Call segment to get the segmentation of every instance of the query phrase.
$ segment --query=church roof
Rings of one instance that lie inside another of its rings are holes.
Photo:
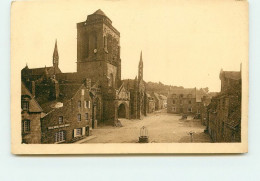
[[[54,67],[53,66],[49,67],[45,67],[37,68],[28,69],[30,68],[25,68],[22,70],[26,72],[26,74],[34,76],[34,75],[38,75],[38,76],[46,74],[50,74],[50,75],[54,74]],[[61,73],[61,69],[60,71],[59,66],[58,68],[57,73]]]

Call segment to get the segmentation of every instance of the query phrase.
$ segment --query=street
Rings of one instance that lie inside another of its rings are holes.
[[[136,120],[120,119],[123,127],[104,126],[92,130],[92,135],[96,136],[95,138],[82,143],[137,143],[140,133],[140,129],[143,125],[148,129],[149,143],[169,143],[173,142],[178,143],[187,143],[191,142],[191,137],[188,132],[193,132],[192,142],[211,142],[209,135],[204,133],[205,126],[201,125],[200,120],[193,120],[189,116],[187,120],[180,120],[181,116],[173,114],[166,113],[166,110],[162,110],[162,111],[151,114],[145,117],[141,120]]]

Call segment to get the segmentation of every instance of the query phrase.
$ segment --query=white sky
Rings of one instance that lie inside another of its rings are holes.
[[[208,1],[204,0],[164,1],[150,1],[146,0],[140,1],[90,1],[65,1],[61,4],[50,2],[37,1],[33,2],[17,2],[12,4],[12,26],[11,31],[12,47],[11,51],[13,59],[21,69],[28,63],[29,68],[48,66],[52,66],[52,56],[55,40],[57,37],[60,62],[59,66],[62,72],[76,72],[77,41],[76,23],[85,21],[88,15],[94,13],[97,9],[101,9],[112,21],[113,26],[121,33],[121,40],[122,78],[134,78],[137,74],[137,69],[141,50],[143,51],[144,71],[144,80],[156,82],[160,81],[165,84],[188,87],[209,87],[210,91],[220,91],[220,85],[219,74],[221,67],[225,70],[239,71],[240,67],[240,62],[247,62],[248,58],[248,41],[247,6],[246,2],[226,0],[214,0]]]

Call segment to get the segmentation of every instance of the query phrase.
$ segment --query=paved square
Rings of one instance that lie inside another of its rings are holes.
[[[151,114],[146,117],[142,120],[135,120],[119,119],[124,127],[119,127],[105,126],[92,130],[92,133],[97,137],[82,143],[137,143],[140,133],[140,127],[145,126],[148,130],[149,142],[154,143],[169,143],[173,142],[178,143],[187,143],[191,142],[191,137],[188,132],[194,132],[193,137],[193,142],[211,142],[209,135],[204,133],[205,126],[201,125],[200,120],[194,120],[188,117],[188,120],[180,120],[181,116],[173,114],[166,113],[166,110],[162,110],[162,111]]]

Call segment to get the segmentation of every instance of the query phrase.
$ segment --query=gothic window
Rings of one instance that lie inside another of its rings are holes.
[[[85,42],[86,40],[85,44],[86,42],[86,48],[85,46],[86,50],[86,57],[90,56],[89,55],[89,35],[87,33],[86,38]]]
[[[108,78],[109,79],[108,82],[108,86],[110,87],[114,87],[113,83],[114,85],[114,77],[112,73],[111,73]]]
[[[97,33],[95,33],[94,36],[94,48],[97,49],[97,42],[98,44],[97,40],[98,41],[97,37]]]
[[[107,50],[107,36],[104,36],[104,49]]]

